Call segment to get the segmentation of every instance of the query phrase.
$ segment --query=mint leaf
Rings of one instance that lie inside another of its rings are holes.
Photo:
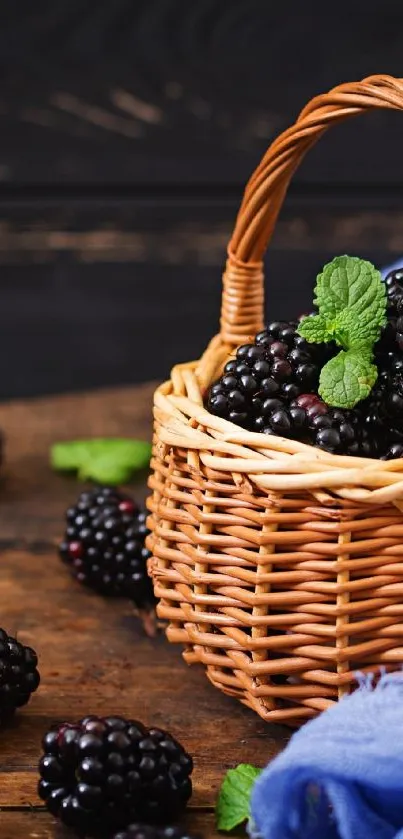
[[[338,314],[345,309],[355,312],[356,317],[361,316],[368,329],[373,329],[375,324],[379,329],[385,322],[386,296],[385,286],[382,282],[380,273],[369,261],[345,255],[335,258],[323,268],[322,273],[318,275],[315,290],[315,302],[319,309],[320,315],[324,316],[330,323],[336,319]]]
[[[50,456],[51,467],[59,471],[77,471],[80,480],[90,479],[103,484],[115,485],[127,482],[130,478],[133,472],[147,467],[149,463],[151,454],[151,445],[146,441],[118,438],[99,438],[101,439],[82,440],[56,443],[51,447]]]
[[[323,315],[319,314],[317,315],[310,315],[303,318],[299,324],[298,333],[310,343],[320,343],[329,341],[329,328],[326,319]]]
[[[315,302],[319,309],[319,314],[302,319],[298,331],[308,342],[323,343],[334,342],[344,350],[328,362],[320,374],[319,393],[328,404],[335,407],[351,408],[369,394],[377,378],[377,369],[372,362],[374,345],[380,336],[382,327],[386,324],[386,290],[379,271],[369,261],[344,255],[334,258],[317,277]]]
[[[216,805],[216,821],[218,830],[225,831],[230,831],[247,820],[250,814],[250,799],[252,787],[262,770],[248,764],[239,764],[236,768],[228,771],[225,777],[220,790]]]
[[[90,480],[106,485],[117,485],[127,483],[130,479],[134,469],[132,465],[119,457],[115,457],[113,451],[104,455],[88,461],[82,464],[78,471],[78,478],[83,481]]]
[[[337,317],[334,326],[334,338],[338,344],[345,349],[349,349],[361,345],[372,345],[379,339],[381,328],[386,322],[385,316],[382,321],[374,317],[372,321],[368,320],[366,313],[359,313],[353,308],[343,310]]]
[[[369,394],[377,378],[378,372],[376,367],[372,362],[372,355],[371,351],[362,347],[358,347],[347,351],[341,351],[326,364],[322,369],[319,382],[319,394],[325,402],[332,406],[349,409],[354,407],[356,403],[366,398]]]

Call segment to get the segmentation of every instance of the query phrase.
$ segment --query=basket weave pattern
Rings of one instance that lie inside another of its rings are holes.
[[[263,325],[264,296],[262,260],[291,177],[306,152],[333,123],[373,108],[403,109],[403,80],[375,75],[361,82],[340,86],[308,103],[296,123],[273,143],[247,185],[229,248],[224,278],[220,334],[213,339],[200,361],[174,367],[170,380],[156,390],[154,409],[155,430],[149,500],[150,566],[159,603],[158,615],[166,621],[169,641],[182,643],[187,663],[202,662],[213,685],[254,709],[266,720],[297,725],[324,709],[354,687],[356,670],[398,669],[403,661],[403,460],[389,462],[332,455],[296,441],[249,432],[204,410],[203,397],[239,344],[249,341]]]

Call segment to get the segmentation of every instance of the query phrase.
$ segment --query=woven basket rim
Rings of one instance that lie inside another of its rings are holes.
[[[212,468],[234,472],[246,476],[261,489],[290,492],[308,489],[330,491],[341,497],[363,503],[374,504],[395,503],[403,505],[403,458],[384,460],[332,454],[301,442],[277,436],[247,431],[229,421],[213,415],[203,405],[203,371],[211,349],[211,345],[199,362],[178,365],[172,369],[172,378],[159,386],[154,394],[154,410],[159,440],[167,446],[198,450],[202,460]]]

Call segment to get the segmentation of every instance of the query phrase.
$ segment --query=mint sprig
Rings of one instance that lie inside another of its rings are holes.
[[[262,770],[249,764],[239,764],[237,767],[228,771],[225,777],[220,790],[216,805],[216,821],[218,830],[227,832],[242,824],[249,819],[250,813],[250,800],[252,788],[257,778],[261,774]]]
[[[135,471],[146,468],[149,464],[151,453],[151,445],[147,442],[141,440],[118,438],[101,438],[99,439],[81,440],[56,443],[51,447],[50,456],[51,466],[58,471],[77,471],[79,480],[92,480],[102,484],[116,485],[126,483]]]
[[[332,407],[351,408],[368,396],[377,378],[377,369],[373,363],[373,348],[380,335],[382,327],[386,324],[386,291],[379,271],[368,261],[357,257],[339,256],[326,265],[317,279],[314,301],[318,308],[318,314],[303,318],[297,332],[309,342],[320,343],[333,341],[343,349],[323,367],[320,377],[319,394]]]
[[[333,406],[351,408],[359,401],[367,397],[376,381],[378,373],[376,366],[372,362],[372,354],[365,352],[364,348],[357,348],[346,351],[342,351],[328,362],[321,371],[319,383],[319,393],[326,403]]]

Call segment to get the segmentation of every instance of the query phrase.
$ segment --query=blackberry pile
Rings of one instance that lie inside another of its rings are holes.
[[[152,583],[147,573],[147,561],[150,555],[143,542],[148,532],[146,525],[146,512],[138,508],[133,499],[111,487],[101,487],[81,493],[75,506],[71,507],[66,513],[67,525],[64,539],[59,548],[60,557],[67,564],[78,581],[106,595],[126,597],[132,599],[139,609],[149,608],[154,602]]]
[[[403,456],[403,353],[391,351],[389,353],[375,356],[379,372],[377,382],[368,398],[357,407],[359,413],[362,426],[373,446],[371,456],[389,459]]]
[[[151,825],[134,824],[129,826],[126,830],[120,832],[113,837],[113,839],[198,839],[198,837],[190,834],[183,828],[168,826],[170,827],[161,828]]]
[[[48,732],[43,739],[44,754],[39,765],[40,777],[38,792],[50,812],[81,835],[109,836],[115,831],[124,829],[133,822],[170,824],[175,821],[184,809],[192,791],[190,776],[193,767],[191,758],[177,741],[167,732],[157,729],[148,729],[139,722],[118,717],[104,717],[89,716],[74,724],[64,724]]]
[[[317,388],[321,368],[332,355],[332,345],[310,344],[297,333],[298,322],[273,322],[257,335],[253,344],[247,344],[238,348],[235,359],[229,361],[224,368],[224,374],[209,390],[207,406],[211,413],[225,418],[251,431],[262,431],[266,433],[283,433],[284,420],[283,416],[277,416],[277,412],[297,398],[300,394],[314,392]]]
[[[387,276],[385,280],[387,290],[388,308],[387,310],[388,314],[388,319],[391,317],[397,317],[403,313],[403,268],[399,268],[390,272]]]
[[[389,273],[385,281],[387,292],[387,315],[388,321],[380,340],[375,347],[375,362],[378,368],[378,379],[368,399],[361,404],[361,415],[370,435],[375,441],[374,455],[386,459],[403,457],[403,269],[401,268]]]
[[[378,379],[368,398],[349,410],[330,407],[321,400],[317,393],[320,371],[329,359],[339,351],[335,344],[311,344],[297,334],[298,323],[274,322],[256,336],[254,343],[244,345],[238,348],[235,359],[228,362],[220,379],[211,386],[207,396],[206,407],[213,414],[226,419],[246,429],[295,439],[333,453],[386,459],[403,457],[403,268],[390,273],[386,279],[388,305],[387,312],[388,322],[375,348],[375,362],[378,369]]]
[[[14,713],[16,709],[27,704],[32,694],[39,687],[40,677],[37,667],[38,660],[35,651],[31,648],[20,643],[14,638],[8,635],[5,630],[0,629],[0,723],[7,721]]]

